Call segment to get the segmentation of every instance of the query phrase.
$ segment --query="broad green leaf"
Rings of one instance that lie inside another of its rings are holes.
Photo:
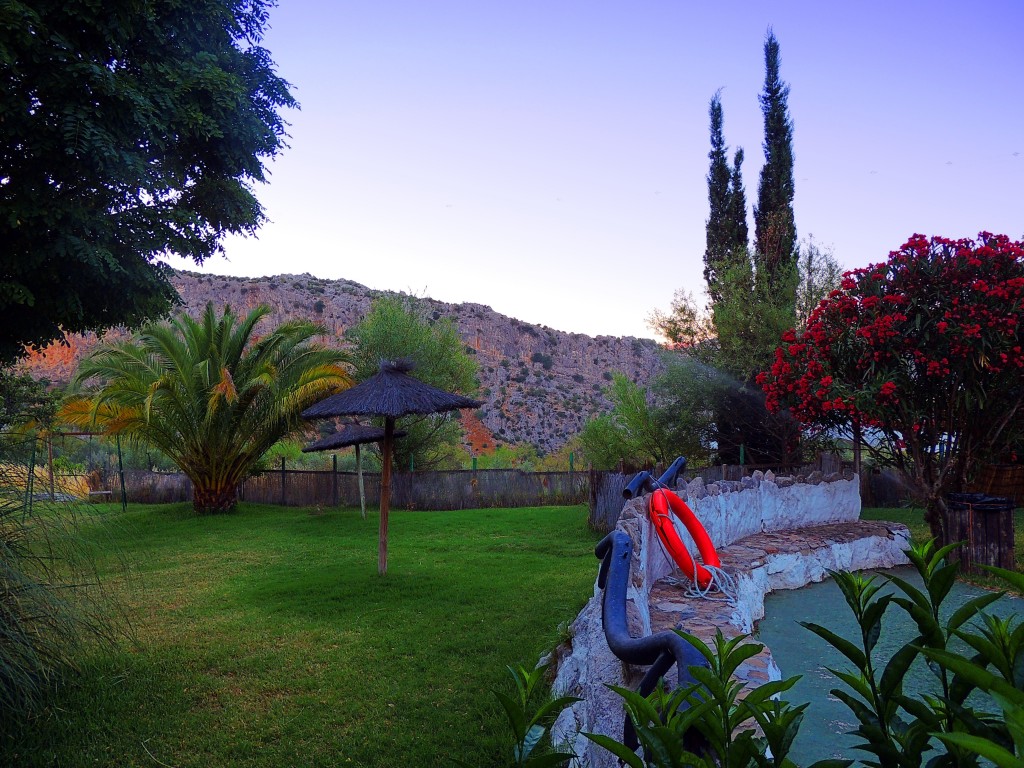
[[[871,726],[877,724],[878,718],[874,712],[867,706],[844,691],[839,689],[832,689],[830,693],[844,703],[854,714],[863,726]]]
[[[799,622],[802,626],[816,634],[835,648],[852,662],[857,669],[864,669],[866,662],[863,652],[851,642],[840,636],[828,629],[819,625],[807,622]]]
[[[960,541],[945,545],[933,554],[928,565],[930,571],[934,571],[950,552],[966,544],[966,541]]]
[[[858,694],[863,698],[865,702],[869,702],[873,699],[870,687],[862,672],[851,672],[839,670],[830,667],[826,668],[834,675],[845,683]]]
[[[517,742],[521,742],[527,730],[526,717],[519,702],[516,701],[506,694],[500,691],[493,691],[494,695],[498,699],[506,713],[506,716],[512,729],[515,738]]]
[[[968,620],[985,607],[1005,595],[1005,592],[997,592],[995,593],[988,593],[973,599],[967,602],[953,613],[947,623],[947,631],[952,632],[958,629]]]
[[[546,732],[546,728],[540,725],[534,724],[527,731],[519,746],[517,746],[517,761],[521,763],[525,762],[529,757],[533,750],[540,742]]]
[[[981,566],[985,569],[1007,582],[1017,591],[1024,594],[1024,573],[1005,569],[993,566]]]
[[[606,735],[602,734],[583,732],[584,736],[608,751],[631,768],[645,768],[644,762],[636,753],[629,749],[622,743]]]
[[[1000,678],[972,663],[963,657],[944,651],[925,648],[922,653],[938,662],[946,668],[967,679],[983,690],[1000,695],[1017,707],[1024,707],[1024,692],[1015,688]]]
[[[916,638],[897,651],[889,660],[886,665],[879,682],[879,692],[883,698],[888,698],[899,692],[902,688],[902,682],[918,653],[918,645],[922,642],[922,638]]]
[[[986,739],[969,734],[955,732],[953,733],[939,733],[933,734],[945,743],[959,746],[972,751],[993,762],[999,768],[1021,768],[1024,761],[1002,747]]]
[[[567,707],[582,700],[578,697],[564,696],[548,701],[539,708],[531,720],[531,722],[541,722],[550,715],[559,713]]]
[[[894,584],[916,604],[920,608],[930,614],[931,612],[931,605],[927,596],[913,585],[901,578],[896,576],[891,575],[886,578],[890,583]],[[909,613],[909,608],[904,604],[900,603],[906,609]]]

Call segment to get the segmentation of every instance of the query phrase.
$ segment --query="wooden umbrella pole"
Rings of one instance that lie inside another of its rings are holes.
[[[360,445],[357,443],[355,446],[355,451],[357,464],[358,484],[362,519],[366,519],[366,513],[365,492],[363,475],[361,461]]]
[[[387,570],[387,535],[391,485],[392,451],[392,443],[394,428],[394,419],[388,416],[385,420],[385,431],[383,443],[383,454],[380,497],[380,518],[378,564],[379,575],[384,575]]]

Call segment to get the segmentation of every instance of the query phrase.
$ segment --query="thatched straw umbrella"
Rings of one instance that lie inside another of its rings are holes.
[[[384,437],[384,429],[379,427],[365,426],[357,424],[348,424],[340,431],[326,436],[302,448],[302,452],[317,452],[333,450],[354,446],[356,457],[361,514],[364,520],[366,516],[365,493],[361,461],[360,445],[364,444],[381,442]],[[406,431],[396,431],[393,436],[397,439],[406,435]]]
[[[302,412],[303,419],[314,419],[341,416],[380,416],[385,420],[382,444],[382,464],[380,505],[381,513],[380,524],[378,569],[381,576],[387,571],[387,530],[390,501],[392,460],[395,420],[400,417],[415,414],[421,415],[479,407],[484,403],[433,387],[409,375],[413,365],[409,360],[381,361],[379,372],[362,383],[327,398]]]

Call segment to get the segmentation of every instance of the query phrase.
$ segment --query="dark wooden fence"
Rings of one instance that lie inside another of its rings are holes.
[[[441,510],[474,508],[567,505],[587,502],[589,484],[586,472],[559,472],[529,473],[516,470],[459,470],[457,471],[398,473],[393,474],[391,505],[393,509]],[[302,507],[327,506],[359,507],[358,475],[352,472],[293,470],[270,470],[245,481],[239,490],[239,498],[244,501]],[[191,483],[182,473],[124,472],[127,501],[141,503],[161,503],[187,501],[192,499]],[[363,473],[367,505],[370,509],[379,505],[379,473]],[[108,490],[112,499],[120,499],[120,486],[116,473],[110,473],[96,490]]]
[[[589,506],[588,525],[596,531],[605,532],[611,531],[615,526],[625,502],[622,492],[634,474],[627,474],[611,471],[599,471],[591,470],[589,474]]]

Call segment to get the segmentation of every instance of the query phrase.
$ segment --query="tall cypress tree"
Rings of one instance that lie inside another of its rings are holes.
[[[704,274],[709,297],[713,303],[720,299],[720,281],[731,245],[729,214],[731,200],[730,191],[730,180],[731,176],[723,133],[723,115],[719,92],[715,92],[709,104],[711,149],[709,153],[710,166],[707,178],[709,206],[709,217],[706,223],[706,249],[704,255]]]
[[[748,231],[745,190],[743,185],[741,168],[744,158],[743,148],[737,148],[734,156],[734,160],[730,175],[729,188],[729,199],[727,219],[729,251],[736,257],[741,254],[745,257],[748,244]]]
[[[764,118],[764,145],[765,161],[759,181],[758,202],[754,210],[755,230],[755,253],[759,280],[770,286],[777,287],[777,278],[791,274],[797,260],[797,241],[793,205],[794,192],[792,135],[793,127],[788,111],[789,86],[779,76],[780,55],[778,41],[770,29],[764,45],[765,65],[764,89],[759,98]]]

